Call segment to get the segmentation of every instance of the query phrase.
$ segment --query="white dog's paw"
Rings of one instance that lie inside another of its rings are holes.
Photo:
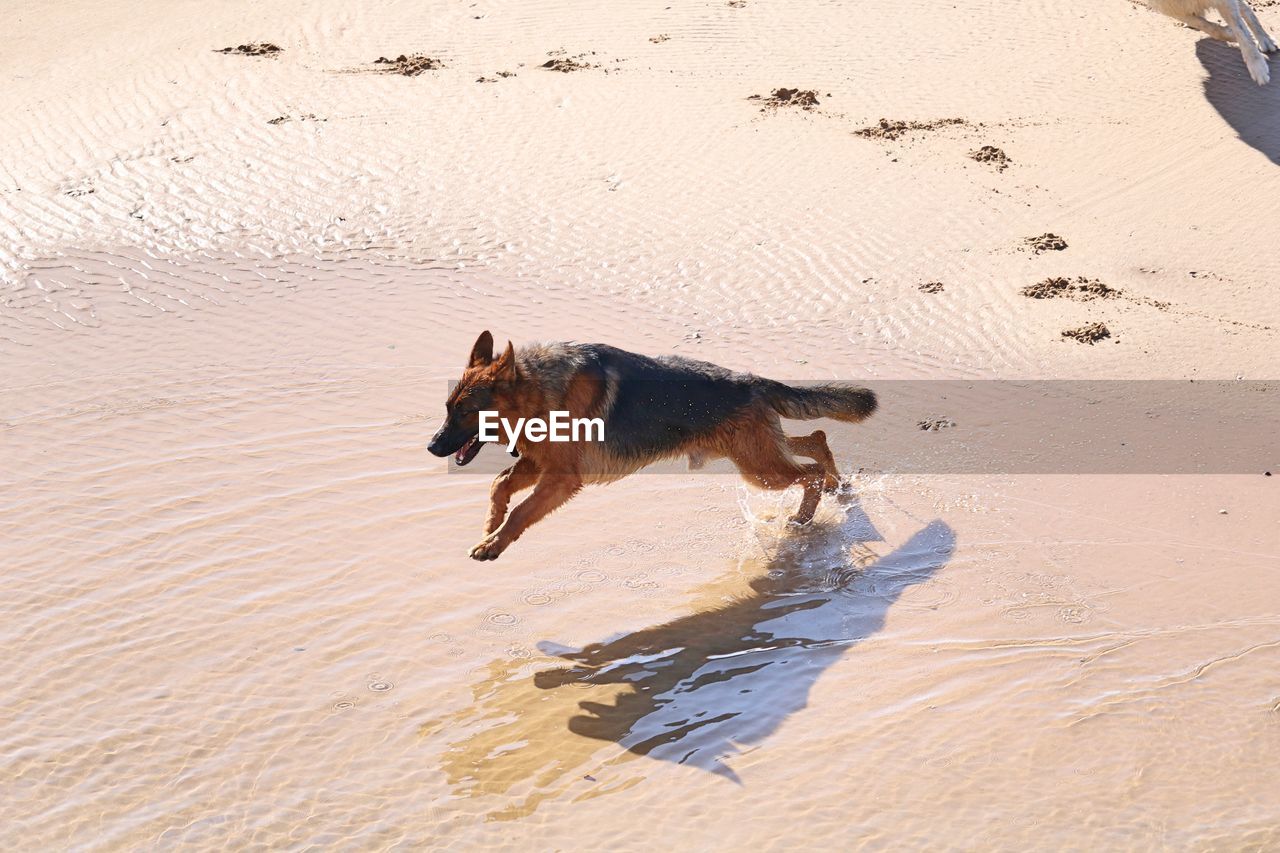
[[[1258,85],[1263,86],[1268,84],[1270,77],[1270,71],[1268,62],[1264,54],[1251,52],[1245,56],[1245,61],[1250,75]]]
[[[1260,48],[1263,53],[1274,53],[1279,49],[1276,42],[1268,35],[1264,34],[1263,37],[1259,39]]]

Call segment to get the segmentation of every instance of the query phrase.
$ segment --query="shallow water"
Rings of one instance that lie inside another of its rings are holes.
[[[834,843],[1086,847],[1268,845],[1275,828],[1279,658],[1274,477],[913,476],[863,472],[853,503],[825,502],[813,531],[782,527],[794,497],[752,494],[731,478],[693,473],[638,477],[587,492],[529,533],[495,564],[465,558],[478,535],[487,479],[449,471],[423,450],[472,329],[433,326],[435,314],[465,293],[468,310],[547,329],[585,310],[579,297],[549,293],[534,312],[506,307],[499,281],[437,271],[352,262],[282,262],[274,271],[236,261],[145,260],[146,267],[179,270],[189,293],[254,269],[264,273],[233,297],[137,303],[165,279],[138,271],[145,259],[69,259],[38,281],[76,287],[80,315],[93,317],[55,333],[30,312],[9,328],[0,633],[14,663],[0,676],[0,701],[12,720],[0,735],[8,771],[1,811],[10,844],[31,848],[344,843],[587,846],[607,834],[615,847]],[[661,350],[661,331],[620,307],[591,320],[636,349]]]

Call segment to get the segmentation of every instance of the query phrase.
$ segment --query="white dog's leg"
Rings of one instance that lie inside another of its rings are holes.
[[[1265,85],[1269,80],[1269,67],[1265,56],[1258,48],[1241,11],[1242,0],[1210,0],[1212,6],[1226,21],[1229,40],[1237,43],[1251,77],[1260,85]]]
[[[1234,38],[1237,42],[1250,75],[1258,85],[1266,85],[1269,81],[1270,72],[1266,56],[1260,51],[1245,22],[1241,10],[1241,0],[1215,0],[1215,7],[1227,22]]]
[[[1234,40],[1232,33],[1227,27],[1211,22],[1199,15],[1187,13],[1170,13],[1170,16],[1189,27],[1203,32],[1220,41],[1229,42]]]
[[[1260,49],[1265,53],[1271,53],[1277,51],[1277,44],[1263,27],[1255,12],[1247,2],[1241,2],[1241,10],[1247,23],[1256,36]]]

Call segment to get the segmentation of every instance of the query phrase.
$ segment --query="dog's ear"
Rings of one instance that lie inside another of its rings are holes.
[[[489,330],[484,330],[476,341],[470,354],[468,367],[476,367],[488,365],[492,360],[493,344],[493,338]]]
[[[503,353],[496,361],[494,367],[496,381],[503,381],[507,382],[515,380],[517,376],[516,365],[513,344],[509,341]]]

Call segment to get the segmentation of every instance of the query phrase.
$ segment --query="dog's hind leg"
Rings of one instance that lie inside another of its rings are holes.
[[[800,505],[795,513],[789,520],[789,524],[796,526],[808,525],[813,519],[820,501],[822,492],[822,474],[820,466],[814,465],[804,465],[799,480],[804,489]]]
[[[567,474],[553,474],[543,473],[536,483],[531,494],[515,507],[503,523],[470,551],[470,556],[477,560],[494,560],[530,526],[571,499],[584,485],[579,477]]]
[[[761,488],[772,490],[782,490],[794,485],[801,485],[804,490],[800,506],[790,520],[793,525],[804,525],[812,520],[820,500],[825,480],[825,472],[821,464],[800,464],[790,455],[788,439],[782,434],[780,424],[775,417],[770,421],[742,424],[734,431],[732,442],[722,450],[733,462],[747,481]]]
[[[1254,40],[1244,19],[1241,9],[1241,0],[1215,0],[1214,6],[1228,23],[1234,39],[1237,43],[1249,72],[1251,76],[1258,85],[1265,85],[1269,82],[1270,72],[1267,59]]]
[[[503,522],[512,495],[535,484],[538,477],[538,467],[527,457],[521,457],[517,462],[500,473],[492,483],[490,494],[490,507],[484,531],[486,535],[493,533]]]
[[[1263,27],[1255,12],[1248,2],[1241,2],[1241,10],[1246,21],[1256,37],[1261,51],[1265,53],[1271,53],[1277,51],[1277,44]]]
[[[1230,42],[1234,40],[1231,30],[1226,27],[1210,21],[1200,15],[1189,13],[1176,13],[1170,12],[1169,15],[1187,26],[1205,33],[1217,40],[1225,42]]]
[[[822,467],[824,474],[823,490],[829,492],[835,492],[840,487],[840,473],[827,442],[825,432],[818,430],[806,436],[790,436],[786,438],[789,450],[794,454],[812,459]]]

